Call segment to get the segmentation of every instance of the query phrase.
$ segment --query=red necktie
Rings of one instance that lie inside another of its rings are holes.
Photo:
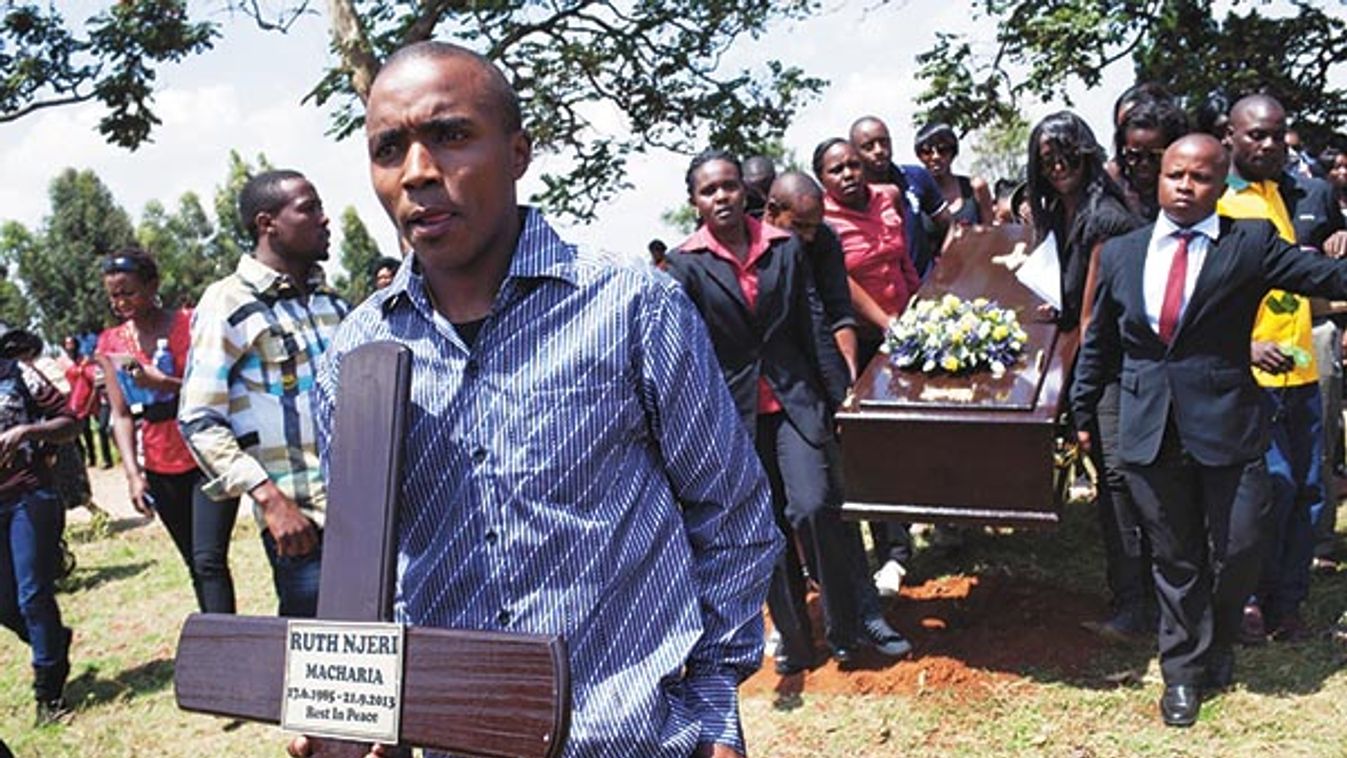
[[[1191,230],[1180,230],[1174,234],[1178,241],[1169,272],[1159,320],[1159,335],[1162,341],[1169,345],[1180,319],[1187,275],[1189,242],[1193,235]]]

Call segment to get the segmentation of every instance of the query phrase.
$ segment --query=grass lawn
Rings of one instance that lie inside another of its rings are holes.
[[[769,672],[759,674],[741,706],[752,756],[1098,756],[1347,756],[1347,646],[1332,634],[1347,606],[1347,572],[1315,580],[1307,616],[1324,634],[1310,643],[1239,650],[1238,687],[1205,705],[1201,721],[1190,730],[1164,729],[1157,718],[1158,670],[1146,650],[1099,648],[1069,670],[1056,665],[1052,655],[1007,662],[1002,655],[993,675],[979,669],[983,655],[955,662],[980,678],[976,689],[926,679],[924,667],[937,657],[932,651],[956,635],[980,632],[954,623],[917,637],[917,656],[911,661],[843,674],[820,669],[788,689]],[[80,563],[59,598],[67,623],[76,630],[68,698],[77,710],[69,723],[34,729],[27,647],[6,632],[0,650],[0,735],[19,758],[153,756],[281,756],[285,737],[275,728],[178,712],[172,697],[172,655],[181,619],[195,607],[186,572],[161,527],[154,525],[113,533],[85,524],[69,533]],[[1101,561],[1089,507],[1069,507],[1065,524],[1053,532],[974,535],[956,558],[921,557],[914,568],[920,582],[964,575],[998,579],[1000,586],[1031,588],[1034,599],[1014,621],[1048,650],[1078,631],[1040,626],[1035,617],[1054,602],[1052,588],[1101,606]],[[255,526],[245,517],[236,531],[232,555],[241,613],[274,614],[274,596]],[[916,684],[873,694],[894,671],[905,671]],[[1347,527],[1347,508],[1338,522]]]

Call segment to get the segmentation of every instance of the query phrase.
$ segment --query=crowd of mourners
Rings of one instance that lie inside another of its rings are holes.
[[[1346,252],[1347,152],[1306,150],[1276,100],[1257,94],[1230,104],[1215,98],[1190,114],[1160,86],[1141,83],[1118,98],[1105,144],[1078,115],[1065,110],[1045,117],[1030,131],[1026,177],[979,177],[955,173],[960,135],[944,123],[918,129],[910,161],[900,162],[885,122],[865,116],[815,148],[808,171],[777,171],[770,159],[709,150],[693,158],[684,177],[699,228],[674,248],[651,242],[652,262],[677,282],[700,315],[730,396],[768,478],[775,521],[788,546],[775,555],[767,596],[775,671],[786,677],[820,665],[822,652],[846,665],[865,649],[894,659],[912,653],[912,644],[885,619],[885,598],[896,598],[914,558],[910,525],[871,522],[869,554],[859,525],[839,517],[843,494],[834,414],[884,343],[885,330],[909,305],[946,250],[968,227],[1023,223],[1037,239],[1056,238],[1061,304],[1038,313],[1064,330],[1108,330],[1093,324],[1107,243],[1170,221],[1161,183],[1186,181],[1171,147],[1207,148],[1191,136],[1205,133],[1220,141],[1221,190],[1220,217],[1270,221],[1281,240],[1317,255],[1338,259]],[[351,307],[322,278],[329,224],[314,186],[293,170],[252,176],[240,195],[239,214],[256,247],[191,309],[162,303],[158,265],[147,251],[130,247],[104,256],[99,270],[116,323],[97,335],[66,338],[56,359],[44,358],[42,340],[20,329],[0,336],[0,621],[31,646],[38,723],[63,718],[72,636],[57,607],[56,582],[68,559],[61,539],[65,507],[87,503],[84,466],[122,467],[132,505],[162,522],[185,566],[200,610],[232,614],[236,605],[227,552],[241,498],[252,504],[283,616],[313,616],[316,606],[326,492],[314,415],[317,366]],[[1215,645],[1201,663],[1218,688],[1228,684],[1226,637],[1247,645],[1304,640],[1313,633],[1302,612],[1314,569],[1334,571],[1336,476],[1343,473],[1342,346],[1347,304],[1272,290],[1262,302],[1247,341],[1247,364],[1263,394],[1249,398],[1270,429],[1261,461],[1272,482],[1251,525],[1227,524],[1203,555],[1175,555],[1172,518],[1149,507],[1128,472],[1128,432],[1119,426],[1130,384],[1124,358],[1117,355],[1082,415],[1082,442],[1092,459],[1112,613],[1084,623],[1112,641],[1160,642],[1162,659],[1185,645]],[[1239,600],[1237,629],[1197,642],[1171,628],[1195,624],[1182,581],[1217,583],[1234,558],[1219,543],[1239,532],[1256,546],[1254,587]],[[1161,339],[1173,346],[1171,312],[1192,298],[1197,274],[1154,309]],[[414,264],[383,258],[369,274],[380,289],[418,274]],[[806,599],[811,581],[820,592],[824,629],[812,629]],[[482,318],[450,324],[469,347],[484,326]],[[1167,691],[1166,722],[1183,723],[1188,716]],[[937,528],[932,542],[957,547],[961,532]],[[416,217],[403,234],[452,221]],[[408,302],[404,294],[380,303],[389,312]]]

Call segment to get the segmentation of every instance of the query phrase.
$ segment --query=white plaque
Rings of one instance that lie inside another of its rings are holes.
[[[316,620],[290,620],[288,624],[286,638],[286,660],[281,725],[285,729],[317,736],[393,744],[398,743],[402,692],[404,626],[387,623],[331,622]]]

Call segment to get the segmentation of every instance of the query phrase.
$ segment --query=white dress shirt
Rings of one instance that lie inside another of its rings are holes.
[[[1185,282],[1179,315],[1180,322],[1191,297],[1210,246],[1218,238],[1220,230],[1217,214],[1212,214],[1190,227],[1180,227],[1162,212],[1157,219],[1147,251],[1143,277],[1143,296],[1148,321],[1152,329],[1159,335],[1159,323],[1171,267],[1180,241],[1175,233],[1186,230],[1194,233],[1188,244],[1188,256]]]

